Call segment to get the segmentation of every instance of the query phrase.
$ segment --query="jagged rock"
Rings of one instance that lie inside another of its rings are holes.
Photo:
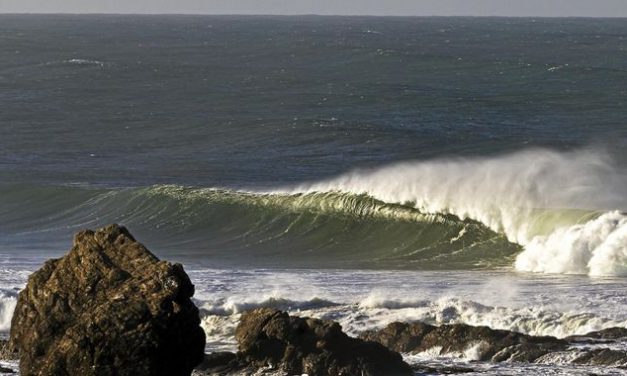
[[[311,376],[326,375],[413,375],[412,371],[399,354],[391,351],[379,344],[350,337],[343,333],[339,324],[335,322],[309,318],[291,317],[286,313],[273,309],[255,309],[243,314],[236,330],[236,337],[240,351],[237,355],[240,363],[255,368],[271,366],[288,374],[307,374]]]
[[[160,260],[134,239],[124,227],[111,225],[95,231],[82,231],[75,236],[73,247],[67,255],[61,258],[47,261],[42,268],[30,276],[26,288],[20,293],[12,321],[10,339],[11,345],[20,352],[20,371],[22,375],[190,375],[193,368],[203,359],[205,339],[197,309],[192,302],[194,287],[180,264],[173,264]]]
[[[521,361],[530,362],[549,352],[561,351],[567,347],[568,342],[552,337],[535,337],[509,331],[492,329],[482,326],[476,327],[463,324],[444,325],[437,327],[420,322],[410,323],[395,322],[378,331],[369,331],[362,333],[361,338],[366,340],[378,342],[395,351],[417,353],[433,348],[440,348],[440,354],[455,353],[463,353],[474,346],[474,355],[478,360],[507,361]]]

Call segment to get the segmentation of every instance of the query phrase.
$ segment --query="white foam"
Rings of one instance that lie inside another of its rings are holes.
[[[558,152],[546,150],[530,150],[492,158],[472,158],[400,163],[372,170],[357,170],[329,180],[301,185],[280,190],[292,193],[338,191],[369,195],[386,202],[395,203],[413,202],[417,208],[429,213],[451,213],[465,219],[469,218],[480,221],[495,231],[504,233],[509,240],[525,246],[515,266],[523,271],[588,274],[598,276],[626,276],[627,242],[624,237],[627,230],[627,216],[618,212],[627,207],[627,172],[616,168],[605,154],[588,150],[571,152]],[[591,211],[608,211],[603,215],[586,223],[579,223],[582,219],[573,209]],[[565,213],[558,215],[540,215],[537,210],[559,212],[558,208]]]
[[[552,336],[561,338],[573,335],[582,335],[591,332],[613,327],[627,327],[627,320],[616,320],[599,316],[592,313],[570,312],[560,312],[540,307],[514,307],[488,306],[472,301],[456,298],[442,298],[429,302],[418,300],[413,301],[409,299],[396,301],[374,294],[364,299],[359,305],[361,315],[370,317],[377,327],[382,327],[394,321],[422,321],[435,325],[462,323],[474,326],[487,326],[493,329],[500,329],[518,332],[538,336]],[[355,324],[346,321],[342,323],[348,327]]]
[[[105,63],[97,60],[84,59],[74,58],[75,59],[71,59],[64,61],[69,64],[82,65],[94,65],[102,67],[106,64]]]
[[[322,299],[315,297],[308,299],[299,301],[281,297],[274,295],[269,296],[255,297],[230,297],[226,299],[222,299],[211,301],[203,302],[201,307],[206,313],[214,315],[228,315],[239,314],[245,311],[257,308],[274,308],[287,311],[292,311],[304,309],[312,309],[335,306],[336,304],[327,300]]]
[[[0,296],[0,332],[5,332],[9,331],[13,314],[17,301],[16,297],[12,296]]]
[[[588,274],[594,276],[627,276],[627,217],[616,210],[604,214],[599,217],[584,224],[559,228],[547,236],[537,236],[531,239],[525,246],[525,251],[518,256],[515,265],[518,270],[537,272]]]

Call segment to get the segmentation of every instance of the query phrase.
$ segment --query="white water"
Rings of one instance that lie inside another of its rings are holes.
[[[234,332],[242,311],[257,307],[273,307],[288,311],[292,314],[334,320],[339,322],[348,334],[357,335],[363,330],[380,328],[392,322],[422,320],[433,324],[464,323],[518,331],[532,334],[553,335],[561,337],[617,326],[627,327],[627,307],[626,280],[622,278],[607,278],[591,279],[585,276],[563,275],[535,275],[493,271],[371,271],[349,270],[272,270],[202,269],[186,264],[186,269],[196,288],[195,301],[200,309],[203,328],[207,335],[207,351],[236,350]],[[43,258],[16,263],[6,262],[0,274],[0,284],[2,317],[6,324],[0,331],[6,337],[17,290],[24,286],[27,276],[42,263]],[[556,374],[560,367],[550,366],[493,364],[489,365],[470,364],[471,368],[486,367],[485,375],[518,374],[544,375],[548,370]],[[476,359],[476,349],[472,346],[462,353],[456,354],[426,354],[407,356],[410,362],[441,364]],[[589,367],[581,367],[581,375],[595,371]],[[624,342],[610,345],[621,349],[627,348]]]
[[[7,332],[10,328],[12,315],[16,305],[17,299],[13,296],[7,296],[3,294],[0,294],[0,332]]]
[[[531,150],[496,157],[436,160],[427,162],[406,162],[371,170],[357,170],[329,180],[306,184],[280,190],[288,193],[338,191],[369,195],[389,203],[412,203],[422,211],[430,213],[451,213],[465,219],[470,218],[482,222],[495,231],[504,233],[509,240],[525,246],[515,263],[517,270],[550,273],[585,274],[593,276],[627,276],[627,216],[620,211],[627,209],[627,172],[615,166],[607,155],[589,150],[573,152],[559,152],[544,150]],[[583,215],[581,211],[598,211],[606,213],[584,223],[579,223]],[[563,213],[552,215],[538,215],[542,213]]]
[[[525,276],[500,272],[473,272],[327,271],[323,270],[301,271],[246,270],[238,271],[214,270],[191,270],[190,275],[197,288],[197,297],[205,330],[217,349],[233,349],[235,344],[233,335],[239,316],[244,310],[260,307],[272,307],[288,311],[294,314],[331,319],[339,322],[347,333],[356,335],[365,330],[381,328],[394,321],[422,321],[436,325],[458,323],[488,326],[495,329],[511,330],[534,335],[549,335],[560,337],[582,334],[611,327],[627,327],[627,297],[624,279],[599,279],[593,281],[586,277],[550,275],[544,276]]]

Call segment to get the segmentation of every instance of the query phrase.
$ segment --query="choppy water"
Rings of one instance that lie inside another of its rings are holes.
[[[76,230],[118,221],[161,257],[183,262],[196,283],[210,350],[232,346],[232,327],[246,307],[275,306],[304,314],[338,320],[352,334],[396,320],[425,320],[432,323],[459,322],[561,337],[611,326],[627,326],[627,152],[627,24],[621,19],[384,18],[362,17],[39,16],[0,15],[0,331],[8,331],[16,292],[44,259],[64,254]],[[560,374],[560,366],[484,366],[487,373],[515,373]],[[571,367],[566,374],[621,371]],[[422,354],[412,362],[449,362],[433,355]]]

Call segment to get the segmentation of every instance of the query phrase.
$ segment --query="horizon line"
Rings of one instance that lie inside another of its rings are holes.
[[[161,12],[149,13],[127,12],[4,12],[0,11],[0,15],[22,15],[26,16],[31,15],[50,15],[91,16],[95,15],[108,16],[227,16],[270,17],[363,17],[383,18],[385,17],[402,18],[542,18],[546,19],[567,18],[572,19],[576,18],[583,19],[620,19],[627,18],[627,15],[613,16],[609,15],[599,16],[569,15],[560,16],[548,15],[482,15],[460,14],[442,15],[438,14],[424,15],[417,14],[413,15],[389,14],[330,14],[308,13],[291,13],[287,14],[273,13],[202,13],[180,12]]]

